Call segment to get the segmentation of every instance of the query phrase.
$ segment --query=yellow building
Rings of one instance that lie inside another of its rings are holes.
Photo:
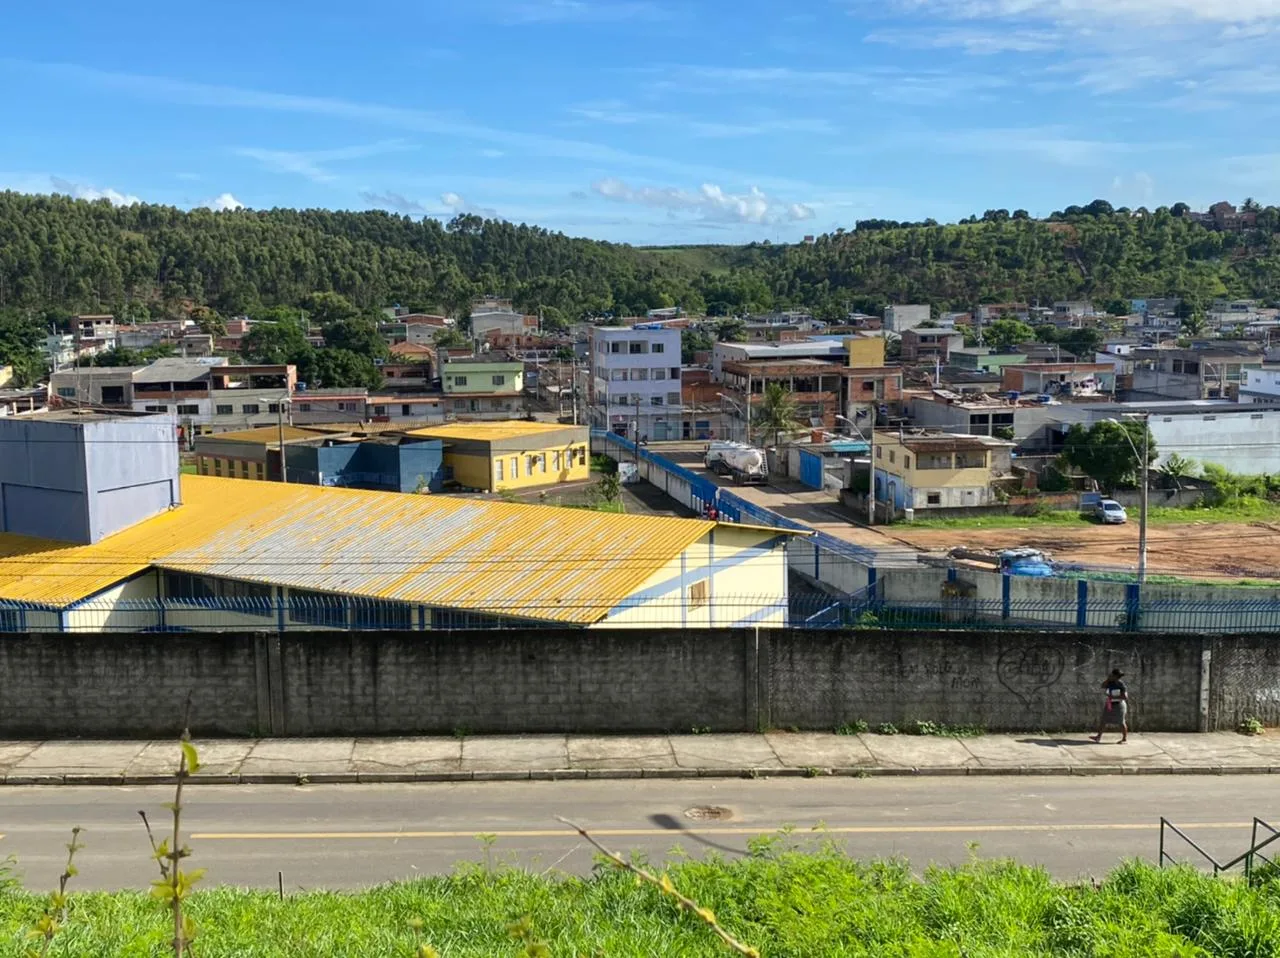
[[[847,366],[851,368],[870,367],[879,367],[885,365],[885,339],[879,335],[874,337],[849,337],[843,341],[849,357]]]
[[[495,422],[454,422],[412,430],[407,435],[444,441],[445,482],[451,480],[466,488],[488,491],[513,490],[589,479],[589,428],[584,426],[512,420]]]
[[[1011,452],[1015,444],[990,437],[940,433],[915,429],[902,431],[877,430],[875,436],[875,488],[877,501],[891,503],[895,510],[922,510],[993,505],[999,502],[992,487],[993,480],[1011,476]]]
[[[788,599],[786,543],[796,534],[777,529],[693,519],[627,515],[441,496],[424,496],[182,475],[180,504],[86,546],[0,532],[0,623],[9,631],[402,629],[419,630],[549,623],[572,627],[782,626],[787,622]]]

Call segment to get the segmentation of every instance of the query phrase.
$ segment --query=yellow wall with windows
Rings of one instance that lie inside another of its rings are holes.
[[[197,471],[200,475],[261,480],[266,478],[264,464],[259,462],[203,455],[197,458]]]
[[[489,457],[453,453],[446,449],[443,456],[443,463],[447,470],[452,470],[451,479],[463,487],[488,491],[492,488],[490,484],[491,462]]]
[[[539,447],[490,454],[489,469],[493,490],[529,488],[564,482],[586,481],[590,475],[590,456],[585,442],[565,446]],[[445,464],[450,464],[450,455],[446,449]]]
[[[780,627],[786,624],[788,567],[783,542],[770,531],[748,528],[736,529],[730,524],[721,524],[653,575],[615,612],[593,627],[727,627],[736,624]]]
[[[877,432],[877,456],[875,465],[877,470],[903,479],[909,488],[969,488],[986,486],[991,482],[990,450],[973,450],[962,453],[939,453],[952,456],[953,464],[956,456],[963,455],[971,456],[983,455],[985,464],[979,467],[940,469],[918,469],[919,454],[905,447],[894,438]],[[910,468],[904,465],[904,457],[910,457]]]

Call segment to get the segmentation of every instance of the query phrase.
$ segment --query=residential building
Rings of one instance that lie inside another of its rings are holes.
[[[659,441],[681,438],[683,428],[681,330],[644,322],[633,327],[593,327],[590,332],[590,364],[592,372],[588,400],[593,424],[619,434]]]
[[[949,433],[986,436],[1008,440],[1033,448],[1045,448],[1053,442],[1050,433],[1062,419],[1057,413],[1058,405],[1038,402],[1034,399],[1012,399],[1005,395],[962,394],[952,389],[935,389],[927,395],[914,395],[910,402],[910,416],[915,425]]]
[[[223,358],[199,359],[163,358],[132,373],[130,406],[136,411],[175,414],[185,430],[193,434],[243,428],[271,422],[279,413],[281,404],[288,403],[296,385],[296,368],[289,365],[231,365]]]
[[[1131,308],[1134,313],[1142,315],[1144,319],[1169,318],[1176,318],[1182,304],[1181,297],[1145,297],[1131,300]]]
[[[1002,370],[1002,388],[1010,393],[1045,395],[1061,398],[1082,398],[1114,395],[1116,387],[1116,371],[1113,363],[1074,363],[1044,363],[1021,365],[1003,365]]]
[[[348,629],[425,630],[547,623],[565,627],[783,626],[788,614],[787,530],[704,520],[616,514],[446,496],[417,495],[179,474],[172,417],[144,417],[138,431],[99,431],[99,422],[45,422],[25,417],[0,421],[7,456],[0,465],[4,528],[0,536],[0,595],[4,629],[38,632],[62,631],[236,629],[243,631]],[[147,447],[155,453],[120,456],[114,451]]]
[[[755,360],[747,362],[724,362],[723,367],[724,392],[735,405],[735,416],[745,419],[745,408],[749,401],[753,409],[761,403],[768,386],[777,384],[789,393],[796,405],[799,421],[805,425],[839,432],[839,421],[869,422],[874,406],[876,418],[882,421],[902,405],[902,371],[900,367],[878,366],[851,366],[809,358],[790,360]]]
[[[110,345],[114,345],[117,335],[117,324],[114,316],[109,314],[98,314],[96,315],[77,315],[72,322],[72,332],[78,342],[89,341],[97,341]]]
[[[1088,301],[1057,301],[1052,306],[1054,318],[1079,317],[1094,317],[1096,313],[1094,305]]]
[[[366,405],[369,423],[395,424],[406,428],[409,424],[422,425],[445,421],[447,402],[440,394],[395,392],[367,396]]]
[[[931,320],[931,307],[927,305],[891,305],[885,307],[884,324],[884,329],[891,332],[901,333]]]
[[[926,329],[916,328],[907,330],[901,334],[902,344],[901,358],[903,363],[948,363],[951,349],[963,347],[964,335],[951,329]]]
[[[90,366],[58,371],[51,374],[49,386],[50,404],[54,406],[90,406],[107,407],[117,410],[132,410],[133,392],[133,375],[144,367],[94,367]]]
[[[1027,303],[999,303],[979,305],[973,312],[973,318],[979,325],[986,325],[1003,318],[1017,319],[1026,322],[1030,319],[1029,307]]]
[[[70,334],[53,333],[46,336],[41,347],[41,352],[46,365],[55,372],[65,367],[74,365],[78,354],[74,337]]]
[[[41,385],[36,387],[26,388],[6,388],[0,389],[0,416],[9,416],[26,415],[47,410],[49,398],[47,386]]]
[[[444,479],[464,488],[487,492],[532,488],[570,482],[586,482],[589,478],[589,427],[514,420],[503,422],[464,422],[448,423],[411,430],[409,436],[443,441],[444,445]]]
[[[455,358],[448,355],[440,368],[440,376],[446,400],[446,415],[470,418],[505,420],[519,415],[527,407],[523,395],[525,383],[525,369],[523,361],[507,359],[503,353],[489,356]]]
[[[981,436],[963,436],[913,429],[900,431],[876,430],[874,464],[876,501],[891,503],[895,511],[967,508],[999,504],[996,490],[998,480],[1012,480],[1012,442]]]
[[[1256,227],[1257,217],[1256,212],[1241,212],[1231,203],[1223,201],[1210,206],[1207,212],[1187,212],[1186,217],[1206,227],[1220,231],[1237,231]]]
[[[433,385],[432,365],[430,361],[411,361],[407,362],[384,362],[378,368],[384,379],[384,388],[391,391],[400,391],[405,390],[424,391]]]
[[[847,340],[836,337],[811,337],[795,342],[745,343],[716,342],[713,348],[711,365],[714,382],[723,382],[723,363],[727,361],[745,362],[754,360],[783,361],[798,359],[814,359],[844,362],[848,359]]]
[[[285,477],[290,483],[381,490],[405,493],[441,491],[444,486],[443,443],[399,433],[365,433],[277,426],[198,437],[193,445],[199,474],[230,478],[280,481],[281,431],[284,437]]]
[[[1239,390],[1239,402],[1243,404],[1266,405],[1280,405],[1280,367],[1246,368]]]
[[[1264,359],[1255,345],[1220,343],[1208,348],[1146,348],[1134,350],[1133,399],[1171,399],[1180,400],[1237,398],[1242,381],[1246,381],[1248,370],[1262,368]]]
[[[486,299],[472,305],[470,317],[471,331],[472,338],[481,341],[491,332],[495,332],[514,335],[536,332],[539,327],[539,321],[537,316],[523,314],[513,309],[510,300]]]
[[[950,364],[959,370],[980,370],[998,373],[1006,365],[1019,365],[1027,363],[1029,358],[1025,352],[1003,353],[993,353],[989,347],[968,347],[956,348],[949,349],[948,357]]]
[[[369,390],[363,387],[350,388],[298,389],[287,409],[289,420],[297,425],[324,424],[359,424],[369,420]]]
[[[433,364],[436,357],[436,350],[433,345],[416,343],[406,341],[392,345],[388,350],[393,360],[404,362],[411,362]]]

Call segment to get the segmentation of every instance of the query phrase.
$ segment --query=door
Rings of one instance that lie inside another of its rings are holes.
[[[821,456],[805,450],[800,450],[800,479],[802,483],[812,488],[823,489],[823,460]]]

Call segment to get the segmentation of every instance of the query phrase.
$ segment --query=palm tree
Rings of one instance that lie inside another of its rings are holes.
[[[798,418],[797,407],[792,395],[778,383],[769,383],[766,388],[758,412],[754,418],[754,426],[766,432],[772,432],[774,436],[774,446],[778,444],[781,433],[793,431],[804,427]]]

